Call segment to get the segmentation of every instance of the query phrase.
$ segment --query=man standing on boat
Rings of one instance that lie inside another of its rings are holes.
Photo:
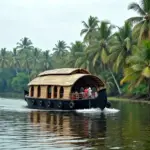
[[[88,87],[84,89],[84,98],[88,98]]]
[[[88,97],[90,97],[91,99],[92,95],[92,90],[90,86],[88,89]]]

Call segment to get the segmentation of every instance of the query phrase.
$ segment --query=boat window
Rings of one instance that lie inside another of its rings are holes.
[[[54,98],[57,98],[57,86],[54,86]]]
[[[34,86],[31,86],[31,97],[35,96],[34,95]]]
[[[41,95],[41,88],[42,87],[38,86],[37,97],[40,97]]]
[[[96,90],[97,92],[96,87],[92,87],[92,92],[96,92]]]
[[[51,98],[51,86],[48,86],[47,89],[47,98]]]
[[[64,92],[64,88],[62,87],[60,87],[60,91],[59,96],[61,98],[63,98]]]

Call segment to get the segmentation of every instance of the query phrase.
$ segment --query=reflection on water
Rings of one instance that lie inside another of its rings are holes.
[[[42,131],[47,131],[47,132],[55,134],[57,136],[66,136],[82,138],[88,138],[105,137],[106,129],[106,119],[104,115],[105,114],[100,114],[100,118],[98,120],[92,121],[92,119],[85,117],[79,115],[75,113],[63,113],[45,112],[30,112],[29,115],[30,120],[33,125],[39,125],[39,130]]]
[[[105,109],[103,113],[98,109],[83,110],[79,110],[75,112],[51,111],[52,112],[34,110],[30,110],[25,107],[26,103],[22,100],[0,99],[0,149],[8,149],[12,150],[21,149],[37,149],[41,150],[52,149],[72,149],[76,150],[87,149],[99,149],[103,150],[112,149],[122,149],[127,150],[138,149],[142,150],[149,149],[150,145],[150,115],[149,105],[144,104],[134,104],[121,102],[114,102],[113,105],[116,109]]]

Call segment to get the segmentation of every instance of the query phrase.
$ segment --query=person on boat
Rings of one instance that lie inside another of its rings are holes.
[[[88,89],[88,97],[90,97],[91,99],[92,95],[92,90],[90,86]]]
[[[76,98],[74,91],[71,95],[71,99],[73,100],[77,99]]]
[[[96,90],[95,94],[95,98],[98,97],[98,94]]]
[[[79,94],[76,90],[75,95],[77,101],[79,98]]]
[[[84,98],[87,98],[88,96],[88,88],[85,88],[84,91]]]

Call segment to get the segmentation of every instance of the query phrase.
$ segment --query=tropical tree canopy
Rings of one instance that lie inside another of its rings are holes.
[[[42,71],[51,69],[56,68],[60,68],[77,67],[86,69],[93,74],[98,76],[102,78],[106,85],[108,94],[111,95],[125,94],[126,95],[130,93],[132,95],[136,94],[149,95],[150,91],[150,0],[141,0],[141,3],[134,2],[129,4],[128,8],[137,12],[138,16],[127,19],[121,27],[114,25],[110,22],[105,20],[100,20],[95,16],[90,16],[86,21],[82,21],[83,29],[78,33],[83,37],[83,41],[74,41],[70,44],[63,40],[58,40],[56,44],[54,44],[54,48],[48,50],[44,50],[38,47],[36,47],[30,39],[26,37],[24,37],[17,43],[15,47],[9,50],[5,48],[1,48],[0,53],[0,91],[7,92],[13,91],[14,92],[20,92],[30,80],[37,76]],[[127,90],[131,88],[131,91]]]
[[[139,43],[144,39],[150,39],[150,1],[148,0],[141,0],[140,4],[139,4],[135,2],[134,2],[130,4],[129,3],[128,9],[131,9],[137,12],[138,14],[138,16],[129,18],[128,21],[133,23],[135,24],[134,28],[133,33],[136,38],[138,38],[139,42]]]
[[[126,66],[126,60],[132,53],[132,51],[135,45],[136,45],[136,41],[132,36],[132,27],[130,23],[129,22],[125,22],[124,26],[118,29],[119,31],[115,33],[114,34],[111,39],[110,53],[109,58],[110,61],[113,62],[113,69],[117,72],[121,69]]]
[[[121,85],[122,84],[126,82],[129,82],[130,84],[130,88],[132,88],[138,86],[141,82],[145,82],[149,88],[149,94],[150,92],[150,41],[145,41],[141,44],[143,45],[139,48],[136,48],[135,52],[133,56],[128,57],[127,64],[128,62],[128,66],[124,71],[124,77],[121,81]]]
[[[98,23],[99,21],[97,17],[90,16],[88,19],[88,20],[87,24],[85,21],[82,21],[83,27],[85,27],[81,30],[80,35],[82,35],[80,36],[85,35],[84,37],[84,41],[85,41],[89,42],[92,38],[93,35],[92,35],[95,31],[97,28]]]

